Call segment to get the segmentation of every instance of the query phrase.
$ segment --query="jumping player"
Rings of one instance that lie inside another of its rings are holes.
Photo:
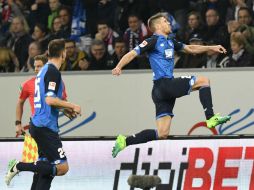
[[[36,188],[36,190],[46,190],[50,189],[51,183],[54,177],[64,175],[67,173],[69,168],[66,156],[62,146],[62,143],[58,134],[58,119],[59,109],[64,109],[67,114],[71,117],[75,117],[81,114],[81,106],[62,100],[63,88],[63,84],[59,70],[66,56],[65,45],[64,40],[59,39],[50,41],[48,48],[48,55],[49,59],[48,62],[41,70],[38,74],[35,81],[35,85],[34,104],[35,112],[31,119],[30,126],[30,134],[35,140],[38,146],[38,148],[42,153],[46,159],[42,161],[38,161],[33,163],[23,163],[16,160],[9,161],[9,168],[5,178],[6,185],[9,185],[13,177],[20,171],[29,171],[38,173],[39,177]]]
[[[223,117],[218,114],[214,114],[213,109],[211,92],[209,79],[203,76],[195,77],[197,76],[187,76],[178,78],[174,78],[173,74],[174,64],[174,51],[178,51],[182,50],[186,53],[191,53],[196,54],[210,51],[222,53],[226,53],[225,48],[220,45],[209,46],[197,45],[186,45],[180,42],[177,42],[174,38],[168,37],[171,32],[171,26],[166,16],[162,13],[158,13],[152,16],[148,21],[148,25],[150,29],[154,34],[132,50],[122,57],[117,66],[112,70],[112,74],[117,76],[121,74],[122,68],[133,60],[137,56],[145,52],[148,53],[150,64],[154,75],[153,80],[154,84],[152,92],[152,97],[156,110],[156,120],[157,130],[148,129],[132,136],[126,137],[122,135],[118,135],[112,151],[112,156],[116,157],[119,152],[127,146],[135,144],[145,143],[149,141],[160,139],[164,139],[168,137],[172,119],[173,117],[173,109],[176,98],[177,98],[190,94],[191,91],[199,90],[199,94],[200,100],[205,112],[207,127],[211,128],[230,120],[230,116]]]

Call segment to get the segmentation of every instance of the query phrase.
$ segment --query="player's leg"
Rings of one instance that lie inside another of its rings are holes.
[[[36,186],[36,189],[34,190],[49,190],[51,186],[52,181],[54,177],[52,176],[42,175],[38,175],[38,182]]]
[[[126,137],[127,136],[122,135],[118,135],[116,140],[115,142],[115,146],[113,147],[112,154],[113,157],[116,157],[118,153],[128,146],[138,144],[145,143],[153,140],[157,140],[158,138],[157,130],[153,129],[146,129],[134,135]]]
[[[192,91],[199,90],[199,95],[200,101],[203,107],[205,114],[207,120],[211,118],[214,114],[212,100],[211,90],[210,86],[210,82],[208,78],[207,77],[199,76],[201,77],[196,77],[196,79],[194,85],[192,87]]]
[[[7,185],[10,185],[9,184],[12,179],[18,172],[23,171],[29,171],[39,173],[37,174],[48,176],[63,175],[67,173],[69,168],[68,166],[67,159],[63,150],[61,141],[58,134],[46,128],[41,128],[31,127],[30,131],[32,136],[35,140],[38,146],[43,153],[46,157],[48,161],[39,161],[32,163],[27,163],[19,162],[16,160],[11,161],[10,164],[11,163],[6,176],[5,179]]]
[[[155,104],[156,110],[156,117],[157,123],[156,121],[158,131],[154,129],[147,129],[140,132],[134,135],[126,137],[122,135],[118,135],[117,139],[116,140],[114,148],[113,146],[112,155],[114,157],[116,157],[118,153],[124,149],[126,147],[131,145],[145,143],[151,141],[156,140],[160,138],[164,138],[168,136],[170,124],[171,124],[171,120],[172,110],[175,102],[175,98],[171,99],[163,100],[162,96],[163,96],[161,88],[162,87],[160,84],[156,83],[153,88],[152,95],[153,100]]]
[[[167,115],[168,116],[164,116],[156,120],[157,129],[158,133],[158,138],[161,139],[166,139],[168,137],[170,130],[170,129],[172,118],[171,116]]]
[[[53,165],[47,161],[39,161],[32,163],[26,163],[20,162],[16,160],[11,160],[9,163],[8,171],[5,177],[5,181],[7,185],[9,185],[13,177],[17,174],[22,171],[29,171],[38,173],[42,175],[53,175],[53,176],[57,174],[56,172],[57,170],[55,165]]]
[[[192,85],[192,90],[199,90],[199,95],[200,101],[203,107],[205,113],[206,119],[207,127],[211,128],[223,123],[227,122],[232,117],[228,116],[220,116],[220,114],[214,114],[213,108],[212,97],[211,93],[210,82],[208,78],[203,76],[199,76],[201,77],[197,77],[193,86]]]
[[[38,183],[39,178],[39,174],[38,173],[34,173],[33,178],[32,185],[31,186],[31,190],[36,190],[36,187]]]

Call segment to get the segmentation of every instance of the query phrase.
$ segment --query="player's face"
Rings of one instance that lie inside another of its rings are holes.
[[[35,60],[34,63],[34,71],[37,75],[38,73],[43,66],[44,66],[42,61],[40,60]]]
[[[160,23],[160,24],[162,32],[163,32],[167,35],[171,33],[172,31],[170,23],[166,18],[162,17],[161,16]]]

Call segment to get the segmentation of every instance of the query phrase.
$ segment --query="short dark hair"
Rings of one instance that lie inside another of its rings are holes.
[[[104,19],[100,19],[102,20],[98,20],[97,25],[98,28],[98,25],[108,25],[106,26],[110,27],[108,21]]]
[[[123,38],[122,37],[118,37],[114,39],[113,47],[115,47],[115,44],[118,43],[124,43],[126,46],[126,44]]]
[[[46,55],[44,54],[40,55],[38,55],[34,57],[34,60],[37,61],[42,61],[43,65],[47,63],[48,60]]]
[[[60,13],[60,11],[65,10],[67,13],[68,11],[69,16],[71,17],[72,16],[72,12],[71,7],[64,5],[62,5],[59,10],[58,12]]]
[[[164,17],[165,18],[168,20],[168,16],[167,18],[166,13],[160,12],[154,15],[149,18],[147,24],[149,28],[153,33],[155,29],[154,26],[155,22],[160,18]]]
[[[75,40],[69,39],[65,39],[65,43],[73,43],[76,48],[76,44]]]
[[[48,32],[48,30],[46,26],[47,25],[45,25],[41,23],[36,23],[35,26],[39,28],[44,34],[45,32],[45,36]]]
[[[247,11],[251,18],[253,18],[252,11],[251,12],[250,8],[246,7],[240,7],[238,11],[238,15],[240,11]]]
[[[65,49],[65,40],[63,39],[56,39],[51,41],[50,40],[48,47],[48,57],[51,58],[58,58],[62,55],[61,54]]]

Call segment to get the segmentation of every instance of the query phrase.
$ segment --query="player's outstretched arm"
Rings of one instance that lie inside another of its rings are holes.
[[[225,48],[223,46],[219,45],[206,46],[202,45],[185,45],[184,48],[184,52],[193,54],[197,54],[204,53],[210,51],[221,53],[225,53],[227,52]]]
[[[112,71],[112,74],[118,76],[121,74],[121,71],[124,66],[128,64],[138,55],[136,51],[132,50],[131,51],[124,55],[117,65]]]

